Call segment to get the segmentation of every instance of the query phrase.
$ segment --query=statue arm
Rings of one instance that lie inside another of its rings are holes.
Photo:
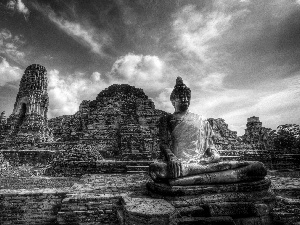
[[[205,144],[204,146],[205,152],[204,157],[200,162],[205,164],[206,163],[215,163],[220,161],[220,155],[217,150],[214,144],[213,138],[214,134],[213,130],[208,121],[206,121],[204,127],[206,136],[205,140]]]
[[[165,157],[166,161],[171,161],[175,159],[176,159],[176,157],[172,151],[171,148],[171,137],[169,129],[168,117],[166,116],[164,116],[160,119],[159,124],[159,128],[160,146],[160,150],[163,156]]]
[[[177,158],[171,150],[170,147],[164,144],[161,144],[160,147],[160,149],[162,153],[166,159],[166,161],[172,161],[177,159]]]
[[[181,163],[172,151],[171,148],[171,142],[170,125],[168,121],[169,118],[165,116],[161,118],[159,125],[160,145],[160,150],[167,162],[167,167],[168,173],[170,178],[176,178],[181,176],[182,174],[182,167]]]

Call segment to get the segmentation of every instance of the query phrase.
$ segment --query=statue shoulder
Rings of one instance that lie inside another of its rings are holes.
[[[189,117],[194,119],[195,120],[202,121],[204,123],[208,122],[208,119],[202,115],[197,114],[190,112],[188,114]]]
[[[212,129],[212,124],[210,120],[208,118],[204,117],[203,116],[203,120],[202,120],[205,127],[208,127],[208,129]]]

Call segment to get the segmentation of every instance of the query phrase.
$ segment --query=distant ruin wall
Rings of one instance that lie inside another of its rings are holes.
[[[51,168],[46,170],[46,175],[55,176],[80,176],[86,174],[118,173],[127,173],[146,172],[148,171],[148,167],[153,161],[114,161],[99,161],[95,162],[83,161],[65,161],[64,163],[57,165],[54,163]],[[223,161],[232,160],[259,161],[265,164],[266,167],[271,170],[292,169],[300,168],[300,154],[283,154],[277,151],[257,150],[219,150]]]
[[[53,164],[51,168],[50,168],[45,171],[46,175],[51,176],[74,176],[78,177],[87,174],[92,174],[115,173],[129,173],[146,172],[148,171],[148,167],[153,161],[99,161],[95,162],[83,161],[68,161],[58,164]]]
[[[20,165],[24,165],[26,164],[34,166],[38,164],[47,165],[51,163],[53,159],[56,152],[57,151],[45,150],[0,150],[0,154],[2,153],[5,160],[9,162],[11,166],[12,165],[16,165],[14,166]]]
[[[296,150],[283,152],[285,151],[271,150],[218,150],[223,160],[236,160],[255,161],[259,161],[263,163],[264,163],[267,168],[272,170],[287,169],[293,169],[300,168],[300,153]]]
[[[53,164],[53,167],[48,171],[48,175],[55,176],[60,174],[64,176],[79,176],[84,174],[109,173],[124,173],[140,171],[147,171],[148,167],[147,166],[154,161],[141,160],[135,161],[133,160],[129,161],[107,160],[94,162],[78,160],[73,162],[69,160],[59,165]],[[296,150],[285,151],[271,150],[218,150],[221,155],[223,160],[237,160],[256,161],[260,161],[264,163],[268,169],[291,169],[300,168],[300,153]],[[15,166],[28,164],[33,166],[40,165],[48,165],[52,163],[56,153],[60,151],[48,150],[0,150],[0,154],[2,153],[4,157],[10,164]],[[66,151],[62,149],[61,151]]]

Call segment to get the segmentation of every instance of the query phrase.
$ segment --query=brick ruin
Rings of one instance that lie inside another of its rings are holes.
[[[213,119],[215,118],[209,118],[208,121],[209,121],[211,126],[214,131],[215,135],[215,140],[214,138],[215,144],[217,149],[238,149],[241,145],[240,139],[238,138],[237,133],[236,131],[232,131],[228,128],[228,124],[224,122],[226,121],[225,120],[221,118]]]
[[[248,117],[246,126],[245,133],[242,137],[243,141],[247,144],[251,144],[256,146],[257,149],[268,149],[272,147],[273,145],[273,139],[274,139],[273,135],[276,131],[269,128],[262,127],[262,122],[260,122],[259,117],[258,117],[253,116],[249,118]]]
[[[76,142],[88,144],[94,146],[98,149],[105,159],[136,160],[150,160],[157,157],[158,149],[158,131],[157,124],[159,119],[165,112],[156,109],[152,100],[148,99],[143,90],[126,84],[119,85],[115,84],[100,92],[95,100],[91,101],[83,101],[79,107],[79,111],[73,115],[57,117],[49,120],[49,127],[52,128],[55,141],[64,142]]]
[[[237,136],[237,132],[229,129],[227,124],[224,119],[220,118],[215,119],[211,118],[208,119],[214,131],[215,135],[215,142],[217,149],[224,150],[239,150],[243,149],[254,150],[269,150],[274,148],[274,139],[276,136],[276,131],[269,128],[262,127],[262,122],[260,122],[259,117],[251,116],[253,117],[247,118],[247,123],[246,125],[245,134],[241,136]]]
[[[27,67],[21,79],[19,89],[12,114],[6,119],[5,116],[5,112],[1,112],[0,127],[0,141],[10,144],[21,143],[47,142],[52,140],[50,129],[48,127],[48,123],[47,116],[49,101],[47,90],[48,81],[46,68],[37,64],[33,64]]]

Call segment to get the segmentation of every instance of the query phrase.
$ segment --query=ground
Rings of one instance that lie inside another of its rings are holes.
[[[32,192],[46,190],[53,190],[62,189],[69,193],[84,195],[95,194],[98,196],[120,196],[132,192],[142,192],[146,189],[145,184],[150,179],[148,175],[144,173],[96,174],[86,174],[79,178],[71,177],[47,177],[40,175],[34,175],[29,168],[22,167],[17,169],[14,174],[11,170],[10,173],[16,175],[13,177],[9,177],[7,173],[2,173],[0,180],[0,193],[7,193]],[[272,183],[271,188],[277,196],[276,204],[274,210],[275,216],[280,217],[280,220],[289,225],[295,224],[300,221],[297,215],[300,215],[300,171],[294,170],[295,171],[269,171],[267,176],[271,179]]]

